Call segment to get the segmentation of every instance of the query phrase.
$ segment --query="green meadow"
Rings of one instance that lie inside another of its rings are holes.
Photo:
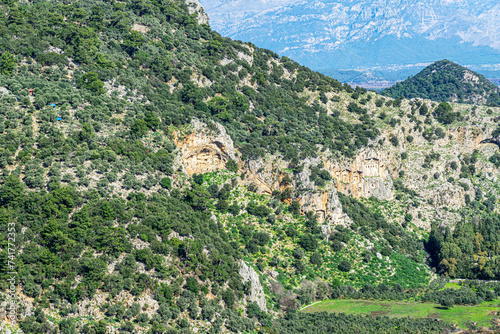
[[[449,322],[457,325],[462,328],[467,328],[467,324],[474,322],[481,326],[487,327],[491,327],[491,322],[500,310],[500,298],[491,302],[487,302],[474,306],[455,306],[448,309],[444,308],[437,304],[412,302],[408,301],[403,302],[395,301],[357,300],[338,300],[329,300],[310,305],[302,309],[302,312],[310,313],[323,311],[330,312],[352,314],[365,314],[375,316],[402,317],[411,317],[416,318],[429,317]]]

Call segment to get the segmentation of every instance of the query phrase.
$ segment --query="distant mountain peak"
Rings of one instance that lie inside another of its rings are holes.
[[[409,78],[383,91],[383,94],[393,97],[405,96],[407,98],[426,98],[437,101],[468,102],[484,104],[500,104],[500,89],[480,74],[447,59],[444,59],[433,63],[425,68],[416,75]]]

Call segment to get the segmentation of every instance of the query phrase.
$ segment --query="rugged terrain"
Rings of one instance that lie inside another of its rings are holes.
[[[497,125],[500,108],[416,99],[394,99],[351,87],[256,46],[223,38],[208,27],[205,13],[196,1],[132,1],[111,3],[82,0],[76,3],[56,2],[3,2],[0,78],[2,101],[0,108],[0,201],[2,306],[10,305],[9,271],[16,269],[14,289],[20,323],[2,313],[3,325],[30,333],[100,333],[131,332],[142,333],[299,332],[317,316],[298,314],[294,310],[318,299],[347,297],[431,301],[456,298],[456,303],[476,304],[496,298],[499,288],[466,285],[458,292],[444,290],[436,276],[499,279],[498,215],[497,210],[500,131]],[[408,331],[441,332],[452,325],[427,319],[392,319],[338,315],[318,321],[317,331],[370,332],[377,328],[392,333],[402,326]],[[9,252],[10,232],[15,229],[15,255]]]

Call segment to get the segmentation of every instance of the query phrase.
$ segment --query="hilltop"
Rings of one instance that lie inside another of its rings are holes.
[[[417,74],[382,91],[381,94],[395,98],[403,96],[407,98],[424,98],[436,101],[450,101],[454,102],[499,105],[500,103],[500,89],[483,76],[457,64],[448,60],[442,60],[429,65]]]
[[[465,283],[463,290],[444,289],[443,280],[431,282],[436,275],[477,279],[500,279],[499,216],[497,211],[500,131],[494,121],[500,117],[500,108],[385,97],[363,89],[355,89],[268,50],[220,36],[208,26],[206,15],[196,1],[129,1],[117,2],[82,0],[73,3],[54,1],[2,1],[0,55],[0,220],[1,306],[8,306],[11,288],[8,278],[15,272],[15,291],[21,330],[27,333],[129,333],[299,333],[312,322],[317,323],[317,332],[397,332],[402,325],[409,332],[443,332],[453,326],[429,319],[391,319],[331,314],[327,319],[294,311],[316,300],[345,297],[441,302],[442,297],[473,305],[497,297],[500,288]],[[15,229],[15,257],[9,247]],[[18,329],[12,321],[1,324]]]

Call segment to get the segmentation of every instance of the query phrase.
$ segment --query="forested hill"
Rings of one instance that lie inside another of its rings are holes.
[[[500,105],[500,89],[483,76],[457,64],[448,60],[442,60],[429,65],[417,74],[382,91],[383,95],[389,96],[396,98],[403,96],[407,98],[423,98],[441,102],[446,101]]]
[[[224,38],[210,28],[198,1],[156,0],[98,1],[92,0],[2,1],[0,5],[5,15],[0,17],[0,303],[7,308],[11,291],[16,295],[19,324],[11,320],[0,325],[32,333],[300,333],[313,322],[317,333],[401,333],[440,333],[452,328],[451,324],[425,319],[395,319],[367,316],[301,314],[295,310],[316,300],[344,297],[431,301],[438,303],[443,296],[456,303],[475,304],[496,298],[500,291],[485,286],[449,291],[431,282],[432,268],[443,276],[490,279],[500,277],[500,255],[497,204],[500,157],[494,144],[500,132],[491,120],[500,116],[500,108],[387,98],[364,89],[350,87],[255,45]],[[463,221],[459,236],[451,233],[449,227]],[[462,243],[475,236],[474,248]],[[429,260],[424,245],[428,245],[433,257]],[[486,226],[474,220],[492,221]]]

